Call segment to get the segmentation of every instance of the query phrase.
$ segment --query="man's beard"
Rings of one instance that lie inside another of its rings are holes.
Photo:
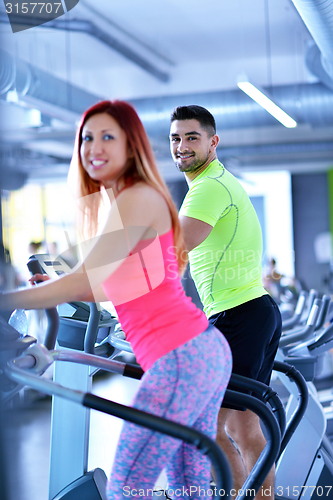
[[[179,163],[179,158],[176,159],[175,163],[178,170],[185,173],[189,172],[194,173],[202,167],[206,162],[208,158],[209,154],[204,158],[200,158],[194,157],[192,162],[188,164],[183,165],[181,161]]]

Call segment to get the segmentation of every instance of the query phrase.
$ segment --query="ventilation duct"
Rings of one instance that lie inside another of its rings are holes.
[[[306,59],[307,65],[310,71],[316,76],[329,88],[333,91],[333,0],[292,0],[299,13],[312,36],[317,46],[310,46]]]
[[[83,111],[100,100],[101,98],[91,94],[29,64],[20,59],[16,59],[8,53],[4,51],[0,51],[0,95],[4,94],[10,90],[16,90],[19,98],[24,99],[26,97],[36,99],[61,109],[70,111],[80,116]]]
[[[214,114],[219,129],[231,129],[252,127],[278,126],[275,119],[241,91],[235,90],[187,94],[137,99],[131,100],[151,136],[167,136],[169,128],[170,113],[175,106],[188,104],[197,104],[207,108]],[[59,111],[58,116],[64,115],[68,119],[66,115],[68,110],[77,115],[81,115],[83,111],[100,100],[99,96],[94,95],[55,77],[21,60],[15,59],[9,54],[5,52],[0,52],[0,95],[11,89],[16,89],[20,98],[29,97],[52,106]],[[314,127],[333,126],[333,94],[327,87],[320,83],[277,86],[268,89],[270,93],[290,115],[295,117],[299,124],[308,124]]]
[[[149,134],[153,136],[164,136],[168,134],[171,110],[178,105],[196,104],[208,108],[214,116],[219,130],[254,127],[279,126],[274,118],[241,91],[236,89],[229,91],[218,91],[206,93],[198,93],[131,100],[139,114]],[[299,124],[308,124],[314,127],[333,126],[333,93],[320,83],[315,84],[303,84],[278,86],[268,89],[273,98],[277,100],[283,109],[297,120]]]
[[[326,71],[324,67],[324,63],[321,52],[315,43],[310,43],[306,55],[306,65],[312,74],[318,78],[326,87],[333,91],[333,77]]]

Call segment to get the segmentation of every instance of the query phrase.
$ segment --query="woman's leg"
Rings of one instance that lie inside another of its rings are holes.
[[[222,336],[222,350],[213,351],[216,357],[213,362],[211,354],[202,352],[202,361],[206,360],[207,366],[205,376],[205,385],[213,388],[219,382],[218,386],[212,395],[210,400],[203,405],[202,410],[196,420],[192,423],[192,427],[202,432],[215,441],[217,430],[217,419],[223,397],[230,378],[231,368],[231,359],[229,346]],[[194,446],[183,443],[176,452],[168,467],[168,473],[169,487],[173,490],[180,487],[179,484],[186,485],[189,492],[191,487],[192,496],[200,492],[200,488],[205,489],[205,496],[209,488],[211,474],[211,464],[208,457],[199,452]],[[215,367],[218,359],[220,363],[220,367]],[[203,493],[197,497],[202,497]]]
[[[200,498],[209,498],[207,491],[210,489],[211,469],[211,463],[208,457],[199,452],[195,447],[183,442],[174,455],[167,469],[168,483],[170,489],[175,491],[184,485],[193,498],[196,492]],[[218,413],[221,405],[222,397],[225,391],[225,387],[218,389],[207,406],[192,427],[202,432],[214,440],[216,439]],[[201,495],[199,494],[201,488]]]
[[[217,429],[212,430],[211,419],[216,421],[217,409],[220,405],[224,391],[230,376],[231,366],[229,347],[220,333],[211,328],[199,336],[160,359],[154,365],[145,375],[133,406],[137,408],[189,426],[197,422],[201,431],[211,433],[213,438]],[[161,471],[171,460],[182,443],[178,440],[125,422],[121,435],[111,479],[108,485],[108,498],[114,500],[131,496],[130,492],[136,490],[141,498],[150,497],[155,483]],[[208,487],[210,482],[200,476],[204,468],[209,473],[210,465],[197,450],[190,451],[191,463],[198,461],[203,464],[194,475],[198,485],[200,480],[202,487]],[[183,486],[184,472],[177,466],[171,473],[171,484]],[[211,413],[211,404],[217,406],[215,417]],[[185,471],[191,468],[190,463]]]
[[[172,456],[181,442],[170,437],[130,423],[124,422],[115,457],[111,477],[107,487],[107,495],[109,500],[116,500],[127,497],[132,498],[134,490],[141,490],[140,498],[152,497],[151,491],[160,473]],[[149,371],[145,373],[138,392],[133,403],[133,407],[152,414],[164,417],[174,397],[174,393],[177,389],[177,357],[171,353],[157,361]]]

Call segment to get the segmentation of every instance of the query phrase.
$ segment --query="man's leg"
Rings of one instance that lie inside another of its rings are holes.
[[[248,377],[269,384],[270,376],[281,332],[281,315],[277,306],[269,295],[265,295],[211,317],[210,322],[216,326],[224,335],[228,341],[233,355],[233,373]],[[221,445],[228,457],[234,472],[235,488],[240,488],[244,484],[241,465],[245,467],[245,478],[248,476],[265,445],[266,441],[260,427],[259,417],[249,410],[244,412],[225,408],[221,408],[219,417],[218,434],[217,442]],[[267,500],[274,497],[274,467],[270,473],[264,484],[265,488],[260,490],[255,498]],[[236,448],[232,449],[228,434],[234,440],[242,457],[242,462],[236,454]]]
[[[232,442],[226,432],[226,423],[229,419],[232,419],[234,414],[239,412],[235,410],[225,408],[221,408],[219,412],[218,419],[218,427],[216,440],[218,444],[222,449],[226,455],[231,467],[232,472],[233,476],[234,488],[237,492],[242,486],[247,478],[247,474],[245,465],[241,455]]]
[[[266,440],[261,429],[259,417],[250,410],[246,410],[245,412],[221,408],[218,424],[218,437],[217,441],[228,456],[233,471],[235,484],[235,489],[240,489],[246,478],[250,473],[266,444]],[[274,486],[275,472],[273,467],[267,477],[263,486],[256,495],[256,499],[274,500]],[[245,478],[239,476],[240,465],[239,460],[235,459],[235,455],[233,451],[229,452],[229,445],[225,448],[227,433],[235,442],[239,450],[242,459],[242,463],[245,470]],[[242,481],[241,485],[237,484]]]

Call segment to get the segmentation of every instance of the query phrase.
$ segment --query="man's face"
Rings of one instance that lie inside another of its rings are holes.
[[[217,144],[216,139],[217,135],[209,136],[206,130],[202,128],[199,122],[195,119],[189,120],[176,120],[171,123],[170,134],[170,148],[173,159],[178,169],[182,172],[193,174],[201,169],[201,167],[206,166],[210,163],[212,154],[215,154],[215,149]]]

